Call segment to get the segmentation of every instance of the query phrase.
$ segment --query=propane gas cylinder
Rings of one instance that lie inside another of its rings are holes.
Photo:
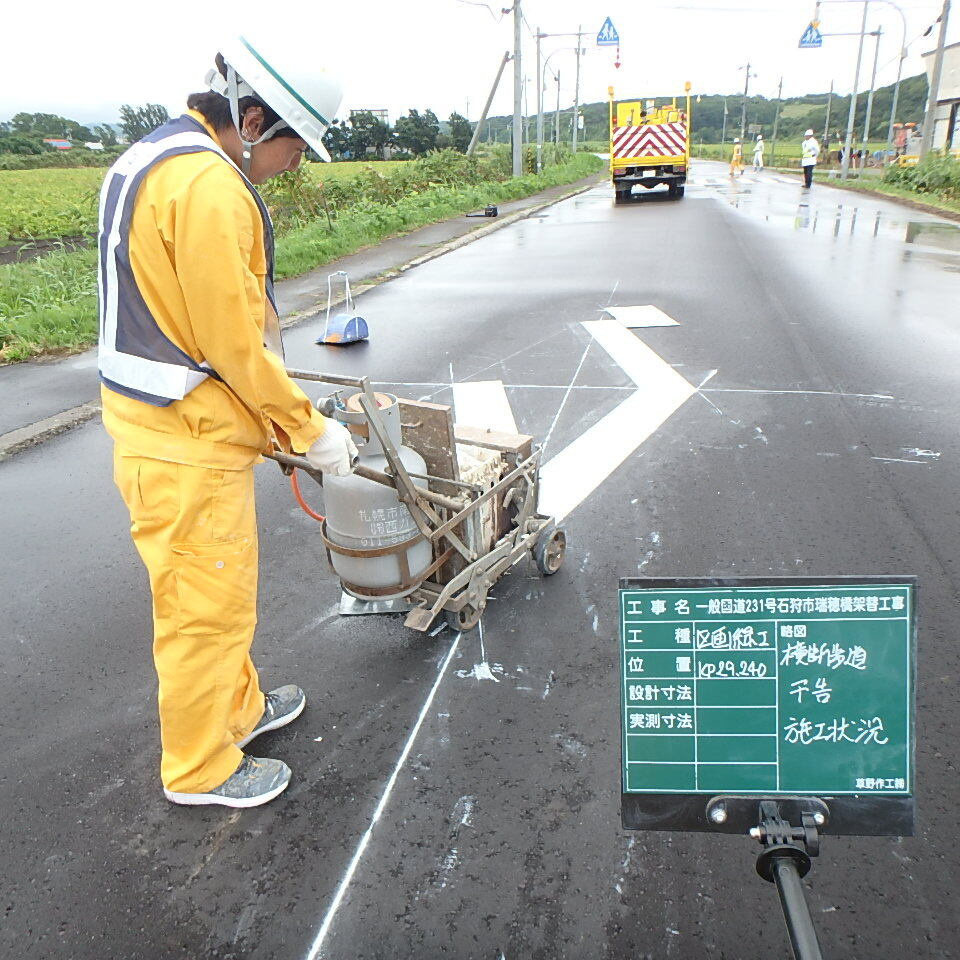
[[[333,568],[346,592],[361,599],[396,599],[411,593],[420,583],[432,560],[432,545],[420,533],[407,507],[401,502],[395,489],[352,474],[344,477],[326,476],[323,483],[326,520],[324,535]],[[389,464],[375,431],[370,427],[356,394],[343,401],[339,399],[333,415],[350,429],[359,452],[361,465],[382,472],[387,472]],[[422,474],[426,472],[424,459],[413,450],[402,446],[400,408],[395,396],[378,392],[375,396],[386,434],[407,471]]]

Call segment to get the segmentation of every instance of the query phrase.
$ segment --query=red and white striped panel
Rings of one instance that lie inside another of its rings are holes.
[[[687,135],[685,124],[681,122],[673,123],[615,127],[613,138],[613,159],[622,159],[638,157],[674,157],[685,154]]]

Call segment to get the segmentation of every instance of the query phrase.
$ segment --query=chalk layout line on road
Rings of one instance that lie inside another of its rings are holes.
[[[651,304],[644,305],[622,306],[607,306],[604,311],[624,326],[631,329],[675,326],[679,323],[659,308]]]
[[[439,669],[433,685],[387,782],[367,829],[361,838],[324,917],[321,925],[306,955],[305,960],[315,960],[323,955],[323,946],[347,890],[372,836],[374,830],[386,807],[397,780],[434,700],[439,687],[458,648],[462,634],[457,632]]]

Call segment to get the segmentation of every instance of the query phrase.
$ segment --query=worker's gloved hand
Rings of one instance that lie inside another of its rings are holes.
[[[358,456],[358,452],[349,432],[342,424],[332,418],[325,418],[325,431],[311,446],[306,453],[306,458],[314,469],[333,476],[345,476],[351,473]]]

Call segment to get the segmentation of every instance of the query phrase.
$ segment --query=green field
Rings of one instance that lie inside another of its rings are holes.
[[[95,231],[97,212],[97,195],[105,170],[98,168],[74,168],[70,169],[44,169],[17,171],[0,171],[0,243],[7,243],[12,240],[33,238],[44,239],[81,235]]]
[[[50,168],[22,171],[0,171],[0,244],[30,239],[52,239],[92,234],[96,229],[98,192],[106,171],[102,168],[81,168],[61,169]],[[347,161],[328,164],[307,164],[312,179],[327,181],[352,177],[366,167],[372,167],[384,174],[404,161],[367,162],[363,161]]]

